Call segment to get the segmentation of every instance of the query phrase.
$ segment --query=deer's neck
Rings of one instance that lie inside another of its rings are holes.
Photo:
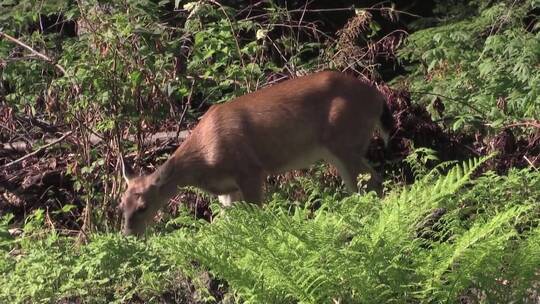
[[[158,187],[158,191],[161,201],[167,201],[175,195],[180,187],[182,187],[196,184],[197,177],[196,175],[204,162],[201,158],[201,154],[196,150],[190,149],[189,146],[182,145],[173,155],[152,174],[149,177],[150,183]]]

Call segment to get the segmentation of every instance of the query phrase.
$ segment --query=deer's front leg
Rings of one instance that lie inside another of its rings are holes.
[[[218,195],[218,199],[222,206],[226,208],[231,207],[234,202],[242,201],[243,199],[242,193],[240,191],[236,191],[231,193],[226,194]]]

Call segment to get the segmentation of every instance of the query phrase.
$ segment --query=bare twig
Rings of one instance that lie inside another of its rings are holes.
[[[350,7],[340,8],[316,9],[297,9],[291,10],[288,12],[329,12],[350,11],[360,10],[371,11],[382,11],[380,12],[388,11],[392,11],[401,14],[411,16],[411,17],[422,18],[422,16],[408,12],[403,10],[399,10],[391,8],[385,7],[378,8],[374,7],[364,8],[356,8],[354,6]]]
[[[540,121],[536,120],[526,120],[524,121],[516,122],[503,126],[506,127],[522,127],[520,126],[532,127],[540,129]]]
[[[67,75],[66,70],[60,65],[56,63],[49,57],[37,51],[28,45],[14,37],[11,36],[2,31],[0,31],[0,37],[4,37],[10,41],[14,43],[23,47],[28,50],[33,54],[45,61],[54,66],[60,71],[61,71],[63,75]]]
[[[314,23],[302,22],[304,23],[300,25],[294,24],[274,23],[268,23],[264,25],[270,27],[282,27],[291,29],[292,28],[303,29],[307,31],[308,30],[312,31],[314,34],[318,34],[322,36],[323,36],[330,41],[334,41],[334,38],[329,35],[321,30],[317,29],[315,24]]]
[[[2,166],[2,168],[6,168],[18,163],[24,160],[37,154],[51,146],[52,146],[62,141],[73,133],[73,131],[69,131],[62,136],[56,140],[39,148],[33,152],[30,153],[13,161]]]
[[[195,79],[193,79],[191,83],[191,87],[190,92],[187,99],[187,102],[185,103],[183,111],[179,119],[178,124],[178,128],[176,134],[176,138],[178,138],[180,134],[182,125],[183,122],[188,109],[191,108],[192,95],[194,90],[195,83]]]
[[[81,88],[75,80],[73,76],[68,74],[64,67],[57,63],[52,59],[44,54],[37,51],[33,48],[21,41],[16,38],[9,35],[2,31],[0,31],[0,38],[3,37],[16,44],[19,45],[28,50],[33,54],[44,61],[52,65],[61,72],[63,76],[67,77],[71,82],[74,88],[77,95],[79,95],[81,91]]]
[[[466,102],[466,100],[462,98],[455,98],[435,93],[424,91],[410,91],[410,93],[414,94],[418,94],[435,96],[439,97],[458,102],[460,104],[471,109],[482,117],[485,117],[485,113],[476,107]]]
[[[530,166],[536,170],[538,170],[538,168],[534,165],[534,161],[532,161],[524,155],[523,158],[527,161]]]
[[[287,63],[288,61],[286,57],[283,54],[279,48],[275,43],[270,37],[267,37],[268,41],[269,40],[276,50],[281,57],[284,62]],[[296,74],[289,68],[288,64],[283,65],[290,75],[294,76]]]
[[[353,11],[357,10],[372,11],[379,11],[381,12],[388,11],[397,12],[395,13],[406,15],[417,18],[422,18],[422,16],[416,14],[410,13],[405,10],[400,10],[384,7],[379,8],[373,7],[367,8],[363,8],[351,6],[351,7],[336,8],[318,9],[303,9],[305,8],[298,9],[288,10],[288,13],[303,13],[307,12],[312,13],[325,13],[330,12]],[[260,18],[268,16],[273,13],[264,13],[257,15],[248,17],[243,20],[251,20]]]

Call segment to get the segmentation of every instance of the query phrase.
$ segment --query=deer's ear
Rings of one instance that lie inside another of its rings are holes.
[[[122,173],[125,180],[128,185],[129,185],[130,181],[136,177],[136,175],[132,168],[125,162],[124,158],[121,159],[122,169]]]

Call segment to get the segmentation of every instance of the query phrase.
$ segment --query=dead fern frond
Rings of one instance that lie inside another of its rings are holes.
[[[333,59],[334,64],[339,68],[344,68],[348,66],[351,60],[356,61],[363,53],[362,48],[359,46],[357,41],[361,34],[369,29],[369,25],[372,21],[372,14],[367,11],[360,11],[357,15],[350,19],[344,27],[337,32],[338,39],[337,42],[337,48],[338,52]]]

